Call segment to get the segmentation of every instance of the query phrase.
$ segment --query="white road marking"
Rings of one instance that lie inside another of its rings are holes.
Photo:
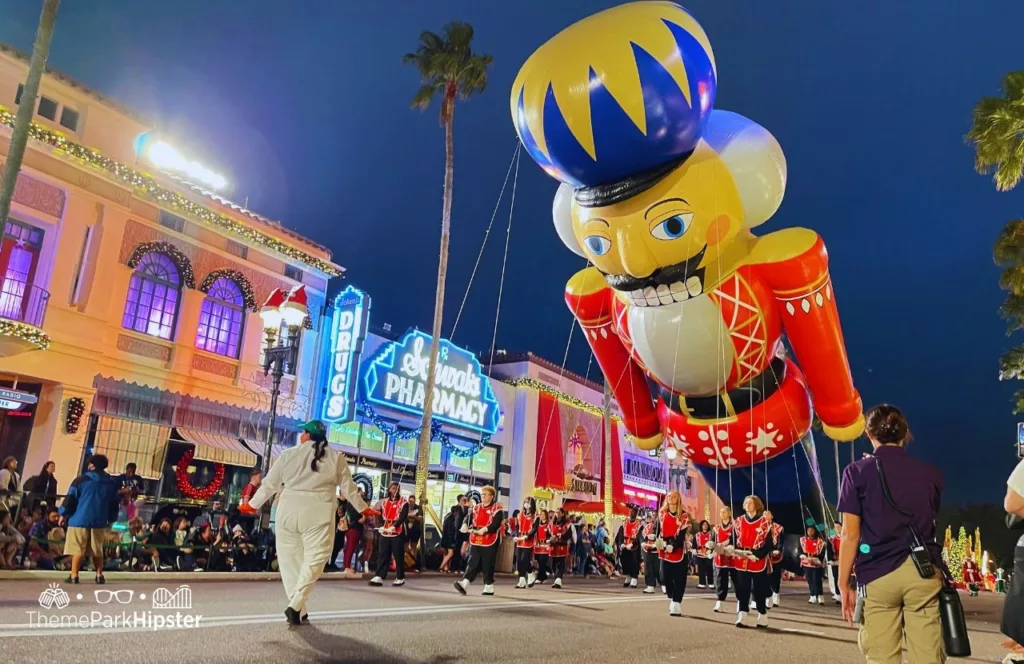
[[[795,628],[776,628],[776,631],[816,636],[825,636],[825,633],[816,631],[799,629]]]

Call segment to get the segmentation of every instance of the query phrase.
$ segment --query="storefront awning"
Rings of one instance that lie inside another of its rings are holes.
[[[114,475],[120,474],[127,463],[135,463],[137,467],[137,475],[147,479],[157,479],[161,477],[167,442],[170,436],[170,426],[102,415],[98,418],[93,447],[93,454],[103,454],[109,459],[108,472]]]
[[[243,444],[256,455],[262,457],[265,447],[265,443],[262,441],[254,441],[247,439],[242,439]],[[271,459],[272,461],[278,458],[285,450],[289,449],[290,446],[279,443],[273,443],[271,449]]]
[[[251,468],[256,465],[256,455],[246,448],[238,438],[224,435],[177,427],[175,430],[183,441],[195,446],[194,459],[242,467]]]

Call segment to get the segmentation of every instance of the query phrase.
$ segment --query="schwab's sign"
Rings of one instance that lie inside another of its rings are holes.
[[[439,351],[432,405],[433,417],[439,421],[488,434],[497,432],[501,416],[497,401],[476,357],[472,354],[442,339]],[[425,404],[431,336],[419,331],[410,331],[398,342],[385,344],[380,351],[364,365],[365,398],[371,403],[418,415],[422,413]]]
[[[660,460],[626,453],[623,457],[623,478],[625,484],[642,488],[649,488],[664,491],[668,483],[665,468]]]
[[[322,419],[329,422],[347,422],[353,418],[358,358],[366,333],[370,303],[369,295],[351,286],[336,296],[331,324],[330,345],[328,350],[329,364],[326,388],[327,392],[322,411]]]

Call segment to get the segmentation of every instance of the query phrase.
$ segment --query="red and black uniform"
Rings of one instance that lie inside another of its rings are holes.
[[[538,569],[537,574],[537,581],[543,583],[548,578],[548,565],[550,557],[550,547],[549,542],[551,526],[551,521],[546,521],[542,522],[539,516],[533,523],[529,536],[534,543],[533,553],[536,560]]]
[[[688,567],[687,556],[687,542],[691,525],[690,517],[681,507],[675,514],[666,509],[659,511],[657,523],[658,533],[665,546],[659,550],[659,557],[661,562],[663,579],[667,595],[672,602],[681,602],[685,591]]]
[[[782,564],[785,536],[784,527],[779,523],[773,522],[770,527],[771,529],[770,536],[772,543],[772,547],[769,557],[771,568],[769,575],[771,592],[776,595],[780,593],[783,568]]]
[[[648,523],[644,523],[640,531],[641,549],[644,555],[645,577],[645,585],[648,587],[654,587],[662,584],[661,566],[656,545],[657,535],[657,521],[653,521]]]
[[[698,575],[698,587],[709,587],[713,586],[713,556],[708,547],[712,542],[712,530],[705,531],[707,532],[699,531],[694,535],[694,552]]]
[[[569,549],[569,542],[571,538],[571,527],[567,520],[560,521],[556,518],[551,524],[549,528],[550,532],[549,540],[550,550],[550,555],[552,566],[552,574],[556,580],[560,580],[564,576],[566,567],[566,559]]]
[[[400,496],[393,497],[387,497],[381,501],[378,508],[385,523],[378,539],[376,576],[386,580],[392,558],[395,559],[396,579],[403,580],[405,575],[405,560],[404,555],[405,533],[405,525],[408,515],[409,502]]]
[[[638,519],[631,519],[624,522],[617,532],[615,544],[619,548],[623,575],[629,579],[638,579],[640,568],[640,533],[643,522]]]
[[[537,519],[535,515],[522,512],[515,519],[514,528],[519,537],[526,538],[516,540],[515,550],[516,568],[520,579],[525,579],[532,570],[534,540],[532,535],[533,525]]]
[[[817,597],[823,595],[824,563],[826,548],[826,541],[820,537],[805,537],[800,540],[801,565],[804,576],[807,581],[811,597]]]
[[[715,575],[715,587],[717,600],[722,602],[726,599],[730,586],[730,579],[735,589],[735,571],[732,557],[723,552],[717,552],[713,559]],[[715,526],[712,530],[712,536],[711,541],[717,545],[726,545],[732,543],[733,521]]]
[[[745,514],[734,520],[732,540],[736,553],[733,557],[733,565],[736,572],[736,593],[738,601],[738,611],[744,613],[748,612],[752,593],[759,614],[765,614],[767,610],[766,600],[770,594],[770,582],[768,573],[770,566],[768,558],[772,549],[771,529],[769,523],[763,514],[751,518]]]
[[[839,573],[839,555],[841,543],[841,537],[838,532],[829,539],[830,547],[830,570],[835,588],[836,595],[840,592]]]
[[[478,504],[472,507],[467,518],[467,525],[469,529],[470,554],[464,579],[472,583],[482,570],[485,585],[493,585],[494,581],[495,564],[498,551],[499,532],[504,521],[504,510],[498,502],[494,501],[490,505]],[[481,529],[485,529],[484,533],[477,533]]]

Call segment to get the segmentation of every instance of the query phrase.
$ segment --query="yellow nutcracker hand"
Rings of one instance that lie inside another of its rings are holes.
[[[865,418],[862,413],[853,423],[842,427],[831,427],[822,423],[823,432],[830,438],[839,442],[850,442],[855,440],[863,434],[865,427]]]
[[[661,445],[663,438],[662,433],[659,432],[652,436],[647,438],[634,438],[633,443],[636,447],[642,450],[649,450],[657,448]]]
[[[589,295],[603,290],[610,287],[599,270],[595,267],[591,266],[579,271],[570,278],[566,286],[566,293],[577,297]]]

